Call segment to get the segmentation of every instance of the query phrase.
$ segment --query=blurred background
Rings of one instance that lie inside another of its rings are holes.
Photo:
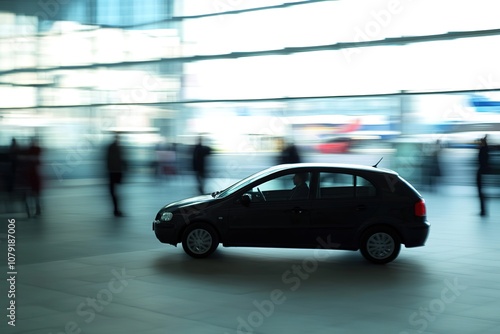
[[[37,137],[42,148],[42,173],[49,185],[102,179],[104,149],[115,133],[121,133],[129,164],[128,173],[136,179],[191,174],[191,153],[197,137],[201,135],[214,152],[209,159],[209,176],[237,179],[276,163],[281,150],[288,143],[295,143],[303,161],[374,164],[383,157],[380,167],[392,168],[421,188],[438,183],[458,185],[474,185],[477,166],[477,140],[487,134],[492,150],[492,176],[500,174],[495,155],[496,145],[500,143],[500,33],[495,1],[364,1],[361,6],[357,1],[201,0],[26,0],[0,2],[0,153],[4,163],[13,137],[20,146],[27,146],[33,136]],[[441,171],[436,173],[436,160]]]

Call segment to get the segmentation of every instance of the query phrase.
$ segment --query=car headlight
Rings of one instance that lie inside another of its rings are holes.
[[[173,213],[171,212],[166,212],[162,213],[162,214],[160,218],[161,221],[170,221],[173,217]]]

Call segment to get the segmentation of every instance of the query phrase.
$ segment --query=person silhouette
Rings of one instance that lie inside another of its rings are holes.
[[[212,150],[210,147],[203,145],[203,140],[201,136],[197,139],[197,143],[194,148],[192,156],[193,160],[193,169],[196,175],[197,183],[198,190],[200,194],[204,194],[204,186],[206,175],[206,161],[207,156],[211,154]]]
[[[126,164],[123,153],[123,149],[120,144],[120,136],[116,134],[113,141],[108,146],[106,152],[106,165],[108,174],[109,190],[112,199],[113,207],[113,212],[116,217],[120,217],[124,215],[120,209],[119,197],[116,192],[116,188],[118,184],[122,183],[123,175],[126,168]]]
[[[476,175],[476,182],[480,204],[480,216],[487,216],[486,203],[486,198],[484,193],[483,184],[483,176],[488,173],[490,168],[489,163],[489,148],[487,140],[487,135],[480,139],[478,155],[478,167]]]
[[[300,155],[297,146],[292,142],[287,142],[282,149],[278,158],[278,164],[285,164],[300,163],[301,161]]]
[[[29,196],[34,200],[35,208],[35,215],[37,216],[41,214],[41,209],[40,198],[42,185],[41,172],[40,174],[41,156],[42,150],[38,143],[37,137],[33,137],[29,146],[26,152],[26,163],[27,179],[29,190]]]
[[[428,159],[428,183],[430,191],[435,191],[439,185],[439,180],[442,176],[441,159],[442,147],[441,140],[438,139],[430,148],[430,153]]]
[[[19,160],[20,152],[20,148],[15,137],[11,139],[11,144],[9,148],[9,154],[8,158],[9,160],[9,164],[7,190],[11,195],[16,189],[18,180]]]
[[[309,195],[309,188],[306,182],[308,178],[306,173],[298,173],[294,175],[293,180],[295,186],[292,190],[291,194],[290,199],[307,199]]]

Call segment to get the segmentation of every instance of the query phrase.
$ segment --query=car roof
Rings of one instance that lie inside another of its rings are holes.
[[[286,164],[276,165],[269,168],[269,172],[273,172],[298,168],[312,168],[316,169],[327,168],[331,168],[349,171],[363,171],[375,173],[387,173],[397,175],[398,173],[390,169],[376,167],[358,164],[332,163],[294,163],[292,164]]]

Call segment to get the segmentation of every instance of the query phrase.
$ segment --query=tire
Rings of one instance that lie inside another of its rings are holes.
[[[367,230],[364,234],[361,239],[360,251],[364,258],[373,263],[380,264],[386,264],[396,259],[399,254],[401,247],[401,242],[400,238],[396,232],[390,228],[384,227],[378,227]]]
[[[218,247],[219,241],[218,235],[215,229],[210,225],[206,223],[194,223],[189,225],[184,232],[182,238],[182,245],[185,252],[189,255],[194,258],[203,258],[207,257],[213,253],[216,249]]]

